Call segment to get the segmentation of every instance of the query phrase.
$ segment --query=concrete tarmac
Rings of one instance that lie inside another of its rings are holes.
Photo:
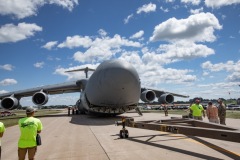
[[[204,159],[218,160],[222,159],[226,160],[231,159],[240,159],[240,145],[239,143],[196,137],[190,137],[179,134],[172,134],[163,132],[132,128],[127,127],[129,134],[129,139],[119,139],[119,132],[122,126],[115,126],[113,122],[121,120],[120,116],[118,117],[96,117],[85,115],[75,115],[67,116],[67,113],[64,113],[56,115],[52,115],[40,118],[43,124],[43,130],[41,134],[42,140],[42,145],[37,148],[36,160],[118,160],[144,160],[187,159],[193,160]],[[2,160],[17,160],[17,144],[20,133],[17,125],[7,128],[7,129],[2,139]],[[141,117],[136,113],[125,113],[124,116],[133,117],[135,121],[142,120],[151,120],[168,119],[171,117],[182,117],[179,115],[170,115],[167,117],[160,113],[146,113]],[[226,119],[227,126],[228,126],[240,129],[240,119]],[[206,117],[203,121],[207,121]]]

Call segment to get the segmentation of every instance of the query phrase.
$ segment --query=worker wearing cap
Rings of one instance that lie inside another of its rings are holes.
[[[1,122],[0,123],[0,160],[1,158],[1,139],[6,129],[5,128],[4,124]]]
[[[34,116],[35,109],[31,107],[27,107],[26,109],[26,113],[27,117],[23,118],[20,119],[19,122],[18,122],[21,134],[18,143],[18,154],[19,160],[25,160],[26,153],[28,152],[28,158],[29,160],[33,160],[37,150],[37,146],[36,139],[37,133],[40,133],[42,129],[42,124],[40,120],[36,118],[32,117]]]
[[[199,120],[203,120],[202,116],[206,117],[205,116],[205,114],[203,106],[200,104],[200,100],[198,99],[196,99],[194,104],[191,105],[190,110],[193,116],[193,119]]]

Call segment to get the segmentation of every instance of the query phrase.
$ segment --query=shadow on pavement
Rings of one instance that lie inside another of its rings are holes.
[[[78,125],[90,125],[94,126],[107,125],[114,125],[115,123],[115,121],[117,121],[121,120],[121,116],[111,117],[99,117],[88,115],[71,115],[71,118],[70,123]]]
[[[141,143],[144,144],[153,146],[159,148],[165,149],[170,151],[177,152],[191,156],[204,159],[218,160],[222,160],[221,158],[217,158],[212,156],[205,155],[203,152],[203,154],[199,153],[186,150],[182,149],[169,146],[167,146],[163,145],[150,142],[137,139],[135,139],[139,137],[131,137],[126,140],[129,140],[135,142]]]
[[[228,157],[234,159],[240,159],[240,156],[237,155],[231,151],[225,149],[219,146],[213,144],[197,137],[190,137],[189,135],[189,138],[191,138],[201,143],[206,146],[215,150],[216,151],[221,152],[219,153],[223,154]]]

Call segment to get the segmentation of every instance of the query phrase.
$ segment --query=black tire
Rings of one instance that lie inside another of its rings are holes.
[[[125,130],[125,134],[124,132],[125,136],[125,138],[128,138],[129,136],[128,130]]]
[[[120,138],[123,138],[123,130],[120,130],[120,135],[119,133]]]

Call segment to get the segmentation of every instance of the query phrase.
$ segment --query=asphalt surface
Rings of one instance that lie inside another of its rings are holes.
[[[218,160],[222,159],[226,160],[231,159],[240,159],[240,144],[238,143],[199,137],[190,137],[179,134],[172,134],[163,132],[132,128],[127,128],[129,132],[129,139],[119,139],[119,132],[122,126],[115,126],[113,122],[121,120],[121,117],[96,117],[85,115],[73,115],[69,116],[65,113],[40,118],[43,124],[43,130],[41,134],[42,140],[42,145],[38,147],[38,150],[36,156],[36,160],[110,160],[144,160],[187,159],[193,160],[201,159]],[[8,127],[2,139],[2,160],[17,160],[17,142],[20,134],[18,126]],[[136,120],[168,119],[173,116],[175,117],[178,115],[170,115],[166,118],[164,114],[154,113],[146,113],[140,118],[137,113],[126,113],[125,116],[133,117]],[[228,126],[240,129],[240,119],[226,119],[227,126]],[[206,117],[203,121],[207,121]]]

